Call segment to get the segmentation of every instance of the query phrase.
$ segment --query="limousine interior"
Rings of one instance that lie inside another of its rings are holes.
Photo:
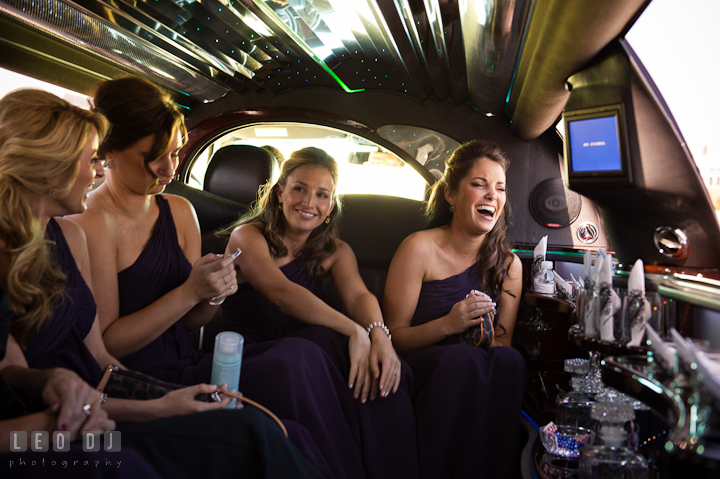
[[[653,311],[650,323],[666,341],[673,328],[710,352],[720,344],[720,229],[713,206],[681,132],[660,92],[624,36],[651,2],[644,0],[567,1],[559,0],[91,0],[0,0],[0,67],[87,94],[98,81],[129,74],[140,75],[169,90],[185,113],[189,130],[177,178],[166,191],[187,197],[195,206],[202,230],[204,252],[223,252],[224,244],[214,233],[238,218],[256,198],[259,186],[276,177],[284,156],[303,146],[323,147],[339,161],[344,209],[339,231],[356,253],[363,278],[381,302],[390,259],[404,237],[424,227],[423,203],[432,184],[442,175],[444,161],[458,144],[481,137],[497,141],[510,157],[508,200],[513,210],[509,234],[524,265],[524,293],[513,343],[529,365],[523,412],[528,435],[520,472],[523,477],[577,477],[577,463],[545,452],[536,428],[553,420],[557,394],[570,388],[564,359],[589,357],[605,383],[637,400],[641,427],[639,448],[651,465],[652,477],[673,477],[680,471],[710,477],[720,474],[714,378],[701,375],[680,360],[669,377],[649,374],[646,365],[654,356],[649,344],[630,347],[585,336],[574,300],[533,294],[529,279],[535,245],[547,235],[547,256],[562,277],[581,277],[584,252],[602,249],[613,254],[613,286],[622,294],[634,261],[643,259],[647,292]],[[209,349],[223,322],[218,316],[197,335],[201,345]],[[586,149],[613,143],[613,158],[588,157]],[[583,137],[581,122],[605,134]],[[328,281],[327,301],[341,308]]]

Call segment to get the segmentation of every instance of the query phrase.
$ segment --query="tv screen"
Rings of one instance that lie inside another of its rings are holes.
[[[617,117],[614,115],[601,117],[575,120],[568,123],[571,159],[571,172],[577,173],[584,172],[621,172],[623,168]]]

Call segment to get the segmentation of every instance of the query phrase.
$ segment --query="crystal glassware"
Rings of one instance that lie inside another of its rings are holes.
[[[590,385],[587,380],[587,375],[590,369],[590,364],[589,360],[583,359],[566,359],[564,365],[564,370],[572,375],[571,380],[572,391],[559,394],[556,399],[556,425],[561,426],[565,426],[582,427],[588,429],[595,429],[595,422],[591,416],[591,407],[594,402],[590,396]]]
[[[635,416],[633,408],[630,404],[613,403],[598,403],[593,405],[591,415],[601,423],[599,438],[603,444],[582,448],[580,452],[579,479],[647,479],[649,475],[648,465],[643,457],[625,446],[626,436],[625,423],[633,420]]]

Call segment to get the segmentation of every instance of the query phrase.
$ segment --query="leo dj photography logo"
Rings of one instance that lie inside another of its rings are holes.
[[[10,434],[10,446],[11,452],[23,452],[27,451],[29,447],[32,452],[46,452],[50,450],[50,434],[46,431],[35,431],[30,433],[30,440],[28,445],[28,433],[25,431],[12,431]],[[103,433],[88,431],[83,433],[82,438],[82,448],[84,452],[99,452],[102,444],[102,447],[105,452],[119,452],[121,449],[121,435],[120,431],[107,431]],[[56,431],[52,433],[52,450],[56,452],[66,452],[70,450],[70,431]]]
[[[101,467],[121,467],[121,461],[113,460],[111,456],[100,457],[99,455],[88,456],[80,460],[76,454],[67,456],[76,460],[63,460],[61,456],[52,456],[48,459],[40,453],[51,451],[51,447],[53,452],[69,452],[71,448],[70,432],[66,431],[56,431],[51,434],[46,431],[31,431],[29,439],[27,431],[11,431],[10,436],[10,451],[17,453],[25,453],[29,450],[31,454],[18,454],[17,458],[12,456],[8,463],[9,469],[44,468],[64,468],[93,467],[97,469]],[[95,432],[84,432],[81,441],[83,452],[89,453],[91,452],[100,453],[101,447],[106,453],[121,452],[121,431],[106,431],[105,433]],[[38,453],[36,460],[34,453]]]

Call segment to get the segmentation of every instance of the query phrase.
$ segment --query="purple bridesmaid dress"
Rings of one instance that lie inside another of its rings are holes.
[[[519,459],[516,455],[519,437],[521,408],[525,379],[525,363],[520,354],[511,347],[495,347],[487,350],[462,344],[426,346],[401,354],[413,370],[415,384],[413,397],[417,421],[421,477],[426,478],[494,478],[507,477]],[[410,325],[417,326],[444,316],[473,289],[482,290],[478,262],[462,273],[445,279],[423,283],[418,303]],[[496,326],[496,335],[502,334]]]
[[[33,335],[26,343],[25,357],[30,368],[45,369],[60,367],[74,371],[91,386],[97,386],[103,374],[100,366],[85,344],[84,339],[91,330],[96,314],[96,305],[92,293],[82,277],[59,225],[53,218],[47,225],[47,236],[51,243],[51,252],[56,264],[66,275],[65,296],[55,309],[52,318],[38,333]]]
[[[400,386],[395,394],[362,404],[352,397],[352,390],[348,389],[347,383],[350,367],[348,348],[348,338],[322,326],[309,326],[283,313],[248,283],[240,283],[236,294],[227,298],[223,305],[224,329],[238,332],[244,336],[246,341],[267,344],[279,338],[293,339],[302,338],[314,344],[306,346],[321,347],[330,359],[331,365],[343,379],[334,383],[335,389],[333,393],[348,414],[348,423],[355,426],[358,445],[361,449],[365,471],[368,478],[409,478],[418,477],[418,458],[415,422],[410,395],[412,388],[412,375],[407,365],[403,363]],[[322,297],[322,280],[311,277],[296,259],[280,268],[289,280],[305,287],[317,296]]]
[[[355,432],[345,419],[351,406],[338,401],[334,390],[346,383],[321,349],[308,341],[298,338],[289,338],[256,345],[246,339],[243,356],[239,389],[243,394],[267,407],[290,425],[298,422],[302,427],[288,427],[291,439],[326,477],[360,479],[365,477]],[[156,198],[160,212],[154,232],[147,246],[133,265],[118,273],[120,316],[131,314],[147,306],[165,294],[181,285],[188,277],[192,268],[179,245],[175,225],[169,204],[160,194]],[[162,380],[187,385],[211,382],[212,355],[194,347],[180,319],[174,325],[145,347],[121,359],[126,366]]]

